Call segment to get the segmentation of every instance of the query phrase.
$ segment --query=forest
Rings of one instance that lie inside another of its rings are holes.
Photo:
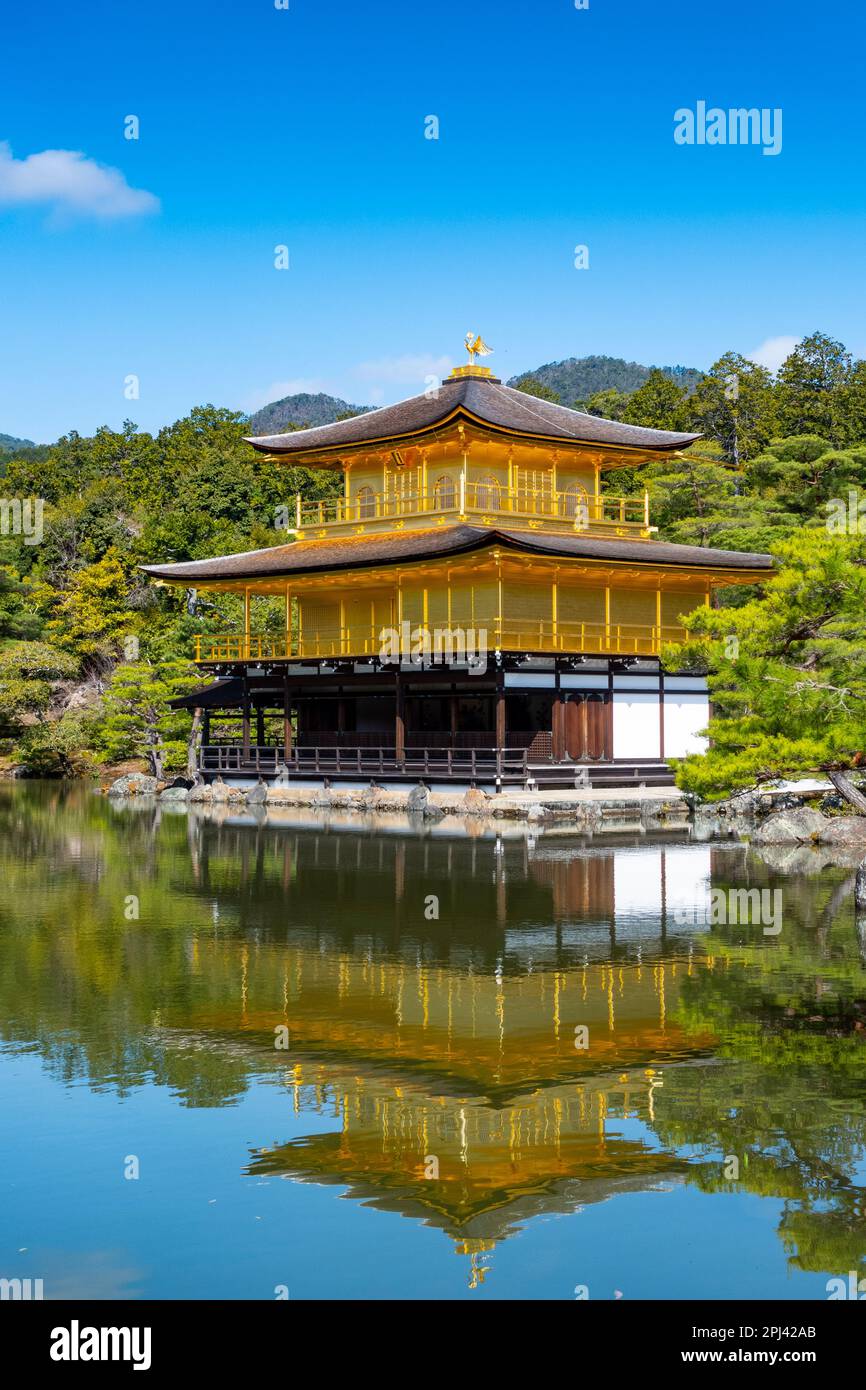
[[[803,338],[775,374],[734,352],[725,353],[698,381],[653,370],[636,390],[604,389],[577,404],[590,413],[663,429],[700,431],[704,437],[681,457],[616,474],[616,492],[649,490],[651,518],[661,540],[774,554],[778,572],[762,590],[731,589],[715,607],[684,616],[688,640],[662,654],[668,668],[709,670],[713,705],[710,751],[683,760],[676,768],[678,784],[702,797],[717,798],[777,776],[859,767],[864,755],[866,524],[866,363],[821,332]],[[152,436],[128,421],[119,432],[103,426],[89,439],[70,432],[51,446],[0,448],[5,506],[0,548],[0,751],[4,768],[32,776],[87,777],[103,766],[144,758],[168,773],[186,764],[189,715],[168,710],[167,700],[202,683],[190,658],[193,633],[232,629],[240,620],[238,597],[156,587],[139,570],[145,562],[180,561],[283,543],[291,538],[278,528],[281,510],[297,491],[310,500],[330,495],[338,484],[333,476],[266,462],[242,441],[250,423],[239,412],[205,404]],[[10,499],[44,500],[40,543],[8,523]],[[520,379],[520,390],[557,400],[552,388],[532,375]]]

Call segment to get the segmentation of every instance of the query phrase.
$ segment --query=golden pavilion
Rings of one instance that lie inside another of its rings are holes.
[[[533,397],[505,385],[471,355],[472,361],[420,396],[323,426],[250,439],[250,446],[274,460],[341,475],[340,496],[308,505],[300,495],[288,510],[292,541],[258,551],[144,568],[160,582],[243,595],[243,630],[197,638],[195,659],[212,682],[182,702],[203,712],[201,767],[205,776],[317,778],[534,785],[615,784],[671,780],[664,759],[698,749],[710,709],[704,677],[661,670],[661,645],[683,637],[682,618],[723,586],[765,581],[772,566],[770,556],[661,542],[651,524],[647,497],[608,490],[611,473],[676,455],[700,436],[614,422]],[[281,630],[257,631],[253,613],[259,599],[280,600]]]

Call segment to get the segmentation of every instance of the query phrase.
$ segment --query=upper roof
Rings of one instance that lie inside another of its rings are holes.
[[[527,553],[581,559],[731,571],[772,571],[773,558],[766,554],[714,549],[656,541],[595,538],[584,533],[568,534],[513,532],[495,527],[479,527],[463,524],[434,530],[383,533],[360,538],[302,541],[255,551],[183,563],[142,566],[146,573],[158,579],[188,584],[318,573],[429,559],[465,553],[496,544]]]
[[[700,434],[665,431],[608,420],[534,397],[491,378],[467,376],[446,379],[436,390],[341,421],[295,432],[250,438],[246,441],[262,452],[294,455],[309,453],[334,455],[345,449],[375,442],[395,441],[433,430],[451,417],[480,422],[493,429],[522,436],[651,451],[668,451],[689,445],[699,438]]]

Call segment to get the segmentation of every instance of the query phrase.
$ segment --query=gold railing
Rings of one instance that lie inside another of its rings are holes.
[[[295,508],[296,527],[301,530],[352,525],[361,525],[412,517],[442,516],[451,514],[495,517],[499,519],[548,520],[568,523],[578,531],[592,526],[648,529],[649,517],[647,496],[620,497],[586,493],[582,490],[551,491],[522,488],[511,491],[490,482],[472,482],[458,478],[430,492],[413,492],[400,496],[369,492],[365,495],[306,503],[298,496]]]
[[[684,641],[686,631],[679,626],[513,619],[508,618],[480,619],[438,627],[408,624],[409,638],[404,659],[409,659],[409,646],[421,646],[425,655],[429,651],[437,661],[459,658],[461,653],[476,654],[483,648],[490,653],[500,650],[552,653],[603,654],[657,656],[663,644]],[[280,661],[319,657],[389,657],[392,648],[386,636],[391,630],[359,624],[344,628],[304,629],[299,633],[198,635],[195,640],[195,661],[207,664],[216,663]]]

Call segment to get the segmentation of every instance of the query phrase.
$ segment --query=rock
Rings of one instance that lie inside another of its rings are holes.
[[[459,807],[459,813],[468,816],[485,815],[489,814],[490,808],[489,804],[490,800],[487,794],[478,788],[469,788],[463,797]]]
[[[819,843],[833,845],[866,847],[866,816],[851,815],[834,817],[825,821],[824,828],[819,837]]]
[[[187,800],[189,796],[189,789],[185,786],[173,784],[163,789],[160,795],[160,801],[171,801],[182,802]]]
[[[108,790],[108,795],[117,796],[154,795],[157,790],[157,778],[139,773],[134,773],[119,777]]]
[[[230,798],[231,789],[225,784],[222,778],[219,775],[212,785],[212,800],[215,802],[227,802]]]
[[[438,821],[445,817],[445,813],[443,809],[431,801],[424,807],[423,815],[425,820]]]
[[[202,803],[211,802],[213,799],[213,788],[208,784],[202,782],[197,784],[189,791],[188,798],[190,802]]]
[[[334,803],[331,793],[325,789],[318,789],[313,795],[310,805],[316,808],[331,808]]]
[[[408,795],[407,804],[407,811],[411,814],[423,814],[430,803],[430,794],[428,788],[423,784],[418,784],[411,789]]]
[[[246,792],[246,800],[248,805],[261,805],[265,803],[267,799],[267,786],[260,777],[255,785]]]
[[[528,820],[539,820],[544,818],[545,814],[545,809],[540,803],[533,803],[527,810],[526,815]]]
[[[775,813],[768,817],[754,832],[753,839],[755,844],[769,844],[793,842],[807,843],[820,840],[830,823],[818,812],[806,806]]]

